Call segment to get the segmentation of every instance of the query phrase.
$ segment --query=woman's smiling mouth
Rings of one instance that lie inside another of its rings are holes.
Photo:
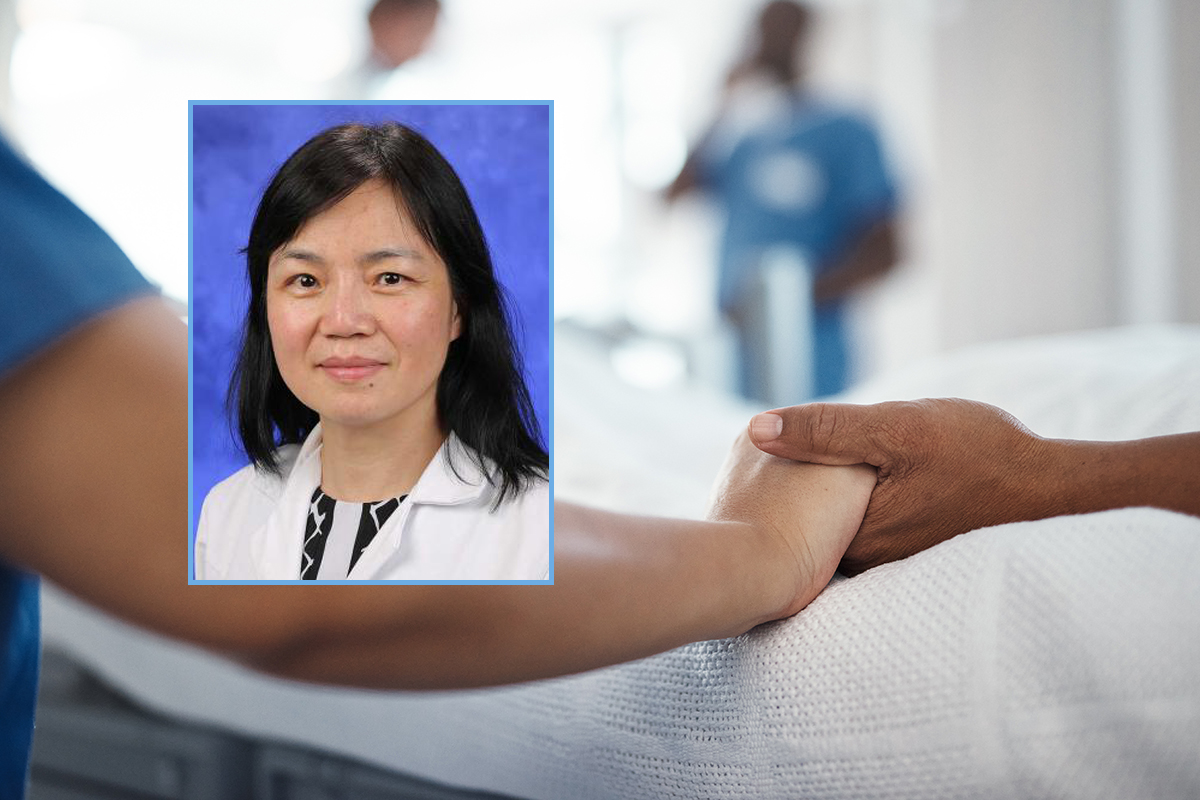
[[[372,376],[382,369],[386,364],[375,359],[356,357],[341,358],[337,357],[332,357],[320,362],[319,366],[327,376],[339,382],[348,383],[354,383]]]

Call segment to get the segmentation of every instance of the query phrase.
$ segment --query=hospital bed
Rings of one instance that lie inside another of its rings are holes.
[[[39,723],[35,769],[58,757],[54,774],[69,782],[74,766],[44,740],[80,729],[69,720],[99,694],[132,733],[142,716],[150,751],[171,763],[159,787],[132,796],[201,798],[203,777],[230,797],[476,797],[480,791],[525,798],[697,798],[1200,797],[1200,534],[1200,519],[1152,509],[1127,509],[984,529],[851,579],[838,579],[802,614],[733,639],[699,643],[629,664],[521,686],[436,694],[386,693],[315,687],[275,680],[114,621],[48,586],[44,591],[44,638],[69,679],[51,681],[61,702]],[[1121,439],[1200,429],[1200,327],[1151,327],[1108,330],[986,345],[940,357],[862,386],[844,398],[856,402],[926,396],[966,396],[1004,406],[1042,436]],[[756,408],[703,392],[642,391],[623,386],[608,372],[605,349],[575,330],[556,331],[555,482],[556,495],[614,509],[699,517],[728,445]],[[190,756],[161,755],[171,735],[193,743]],[[224,764],[220,775],[185,766],[212,758]],[[353,788],[374,779],[379,793]]]

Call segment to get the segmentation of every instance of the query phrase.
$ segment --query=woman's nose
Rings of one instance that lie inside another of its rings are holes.
[[[353,281],[341,281],[332,286],[326,295],[327,301],[321,321],[321,332],[329,336],[338,336],[369,335],[374,331],[375,321],[366,289]]]

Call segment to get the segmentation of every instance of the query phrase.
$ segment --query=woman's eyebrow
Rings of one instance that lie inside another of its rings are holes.
[[[399,258],[415,260],[420,260],[423,258],[422,254],[413,249],[400,247],[389,247],[375,250],[364,255],[358,260],[362,263],[374,263],[393,258]]]
[[[414,260],[423,260],[423,255],[414,249],[401,247],[387,247],[371,251],[358,258],[359,262],[363,264],[371,264],[393,258],[400,258]],[[312,251],[301,248],[289,247],[278,254],[278,259],[289,259],[318,264],[324,264],[326,259]]]
[[[279,254],[279,259],[293,259],[301,261],[316,263],[324,263],[324,259],[317,254],[311,251],[299,248],[294,248],[288,247]]]

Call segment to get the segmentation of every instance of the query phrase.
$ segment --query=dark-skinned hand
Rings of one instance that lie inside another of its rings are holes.
[[[852,575],[883,563],[904,558],[966,531],[1017,520],[1040,518],[1054,513],[1053,492],[1046,493],[1053,475],[1044,468],[1053,442],[1037,437],[1010,414],[994,406],[962,399],[928,399],[867,405],[817,403],[776,410],[753,418],[749,430],[752,441],[764,452],[795,460],[829,465],[868,464],[878,468],[877,482],[860,528],[840,564],[841,571]]]

